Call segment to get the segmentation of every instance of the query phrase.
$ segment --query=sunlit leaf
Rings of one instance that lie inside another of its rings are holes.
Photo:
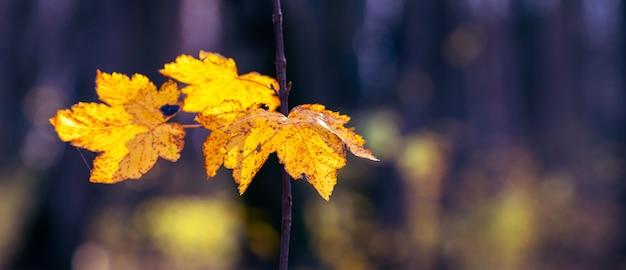
[[[267,159],[270,153],[277,152],[280,162],[284,164],[286,171],[295,179],[306,178],[324,199],[328,200],[336,183],[337,170],[345,165],[346,148],[359,157],[377,161],[370,151],[363,148],[364,140],[352,130],[343,126],[350,118],[328,110],[321,105],[302,105],[294,108],[287,117],[279,113],[252,106],[246,109],[241,106],[237,107],[235,102],[229,102],[220,108],[229,107],[228,114],[239,113],[239,117],[226,120],[219,115],[225,112],[218,107],[205,109],[197,116],[197,121],[214,132],[206,139],[203,150],[208,177],[215,176],[217,168],[223,164],[226,168],[233,169],[233,177],[238,184],[240,193],[244,193],[252,179]]]
[[[61,140],[69,142],[75,146],[102,153],[94,160],[94,165],[90,179],[91,182],[106,183],[114,183],[128,179],[137,179],[153,167],[159,157],[172,161],[177,161],[184,144],[185,131],[181,124],[165,122],[175,114],[169,109],[167,114],[162,111],[163,106],[177,106],[179,91],[175,83],[171,81],[164,83],[159,91],[144,75],[136,74],[132,78],[118,73],[109,74],[98,71],[96,82],[96,90],[100,98],[105,103],[78,103],[68,110],[59,110],[56,116],[50,119]]]
[[[280,102],[273,89],[278,89],[278,85],[275,79],[255,72],[239,75],[234,60],[230,58],[226,58],[218,54],[201,51],[198,59],[188,55],[182,55],[176,58],[175,62],[167,64],[159,71],[163,74],[186,84],[182,91],[186,96],[184,100],[183,111],[188,112],[198,112],[206,107],[217,106],[225,100],[238,100],[244,108],[254,104],[265,104],[270,110],[274,110],[279,106]]]

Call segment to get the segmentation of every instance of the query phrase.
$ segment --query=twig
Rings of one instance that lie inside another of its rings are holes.
[[[286,116],[289,110],[288,101],[289,89],[287,88],[286,75],[286,69],[287,63],[284,52],[284,46],[282,22],[282,14],[280,0],[273,0],[273,14],[272,19],[274,27],[276,46],[276,54],[275,63],[277,79],[279,86],[278,96],[281,102],[280,107],[280,112]],[[292,219],[292,207],[291,184],[291,178],[283,167],[282,184],[282,210],[281,233],[281,240],[279,264],[279,270],[288,270],[288,263],[291,225]]]

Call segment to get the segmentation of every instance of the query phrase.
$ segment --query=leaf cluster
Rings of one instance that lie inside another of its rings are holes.
[[[154,166],[159,157],[173,162],[178,160],[184,145],[185,129],[196,125],[185,125],[170,121],[178,112],[197,113],[195,120],[204,128],[211,130],[203,145],[207,177],[213,177],[221,166],[231,169],[234,180],[239,184],[239,193],[243,194],[255,175],[271,153],[275,152],[288,173],[295,179],[306,178],[324,199],[328,200],[336,183],[337,170],[345,166],[347,150],[359,157],[377,161],[370,151],[362,147],[366,141],[352,129],[344,127],[350,117],[328,110],[321,104],[306,104],[294,107],[287,116],[275,111],[281,105],[275,90],[279,88],[275,79],[255,72],[239,75],[234,60],[217,54],[201,51],[198,59],[188,55],[180,55],[174,62],[166,64],[160,73],[186,85],[181,90],[173,80],[166,81],[159,89],[144,75],[136,74],[131,77],[122,74],[97,71],[96,90],[101,103],[90,103],[80,102],[69,109],[60,110],[50,120],[60,139],[77,147],[100,153],[94,161],[90,181],[97,183],[114,183],[130,179],[138,179]]]

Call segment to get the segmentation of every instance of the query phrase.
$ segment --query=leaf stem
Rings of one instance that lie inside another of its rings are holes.
[[[202,125],[198,124],[181,124],[183,128],[187,129],[196,128],[202,128]]]
[[[279,86],[278,96],[281,102],[280,107],[280,112],[285,115],[289,114],[288,100],[289,90],[287,87],[286,76],[286,70],[287,62],[285,57],[284,48],[283,32],[282,23],[283,19],[280,0],[273,0],[273,14],[272,19],[274,27],[276,47],[276,54],[275,63],[277,79]],[[282,209],[281,232],[281,240],[279,264],[279,270],[288,270],[288,262],[291,224],[292,220],[292,207],[291,184],[291,178],[283,166],[282,179]]]

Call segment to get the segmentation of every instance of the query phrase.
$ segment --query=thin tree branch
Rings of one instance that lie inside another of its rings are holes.
[[[286,75],[286,70],[287,62],[285,57],[282,22],[282,14],[280,0],[273,0],[273,14],[272,18],[274,27],[276,46],[276,54],[275,63],[277,80],[279,84],[279,88],[278,95],[281,102],[280,111],[282,114],[287,115],[289,110],[288,101],[289,89],[287,88]],[[282,209],[281,232],[281,240],[279,264],[279,270],[288,270],[288,263],[291,225],[292,219],[292,207],[291,184],[291,178],[283,167],[282,180]]]
[[[274,13],[272,19],[273,19],[275,35],[276,45],[276,53],[275,64],[277,75],[277,80],[279,84],[279,89],[278,93],[281,103],[280,112],[287,116],[288,112],[288,101],[289,89],[287,88],[286,75],[286,70],[287,62],[285,57],[284,48],[283,32],[282,23],[283,18],[280,4],[280,0],[273,0],[274,4]]]

